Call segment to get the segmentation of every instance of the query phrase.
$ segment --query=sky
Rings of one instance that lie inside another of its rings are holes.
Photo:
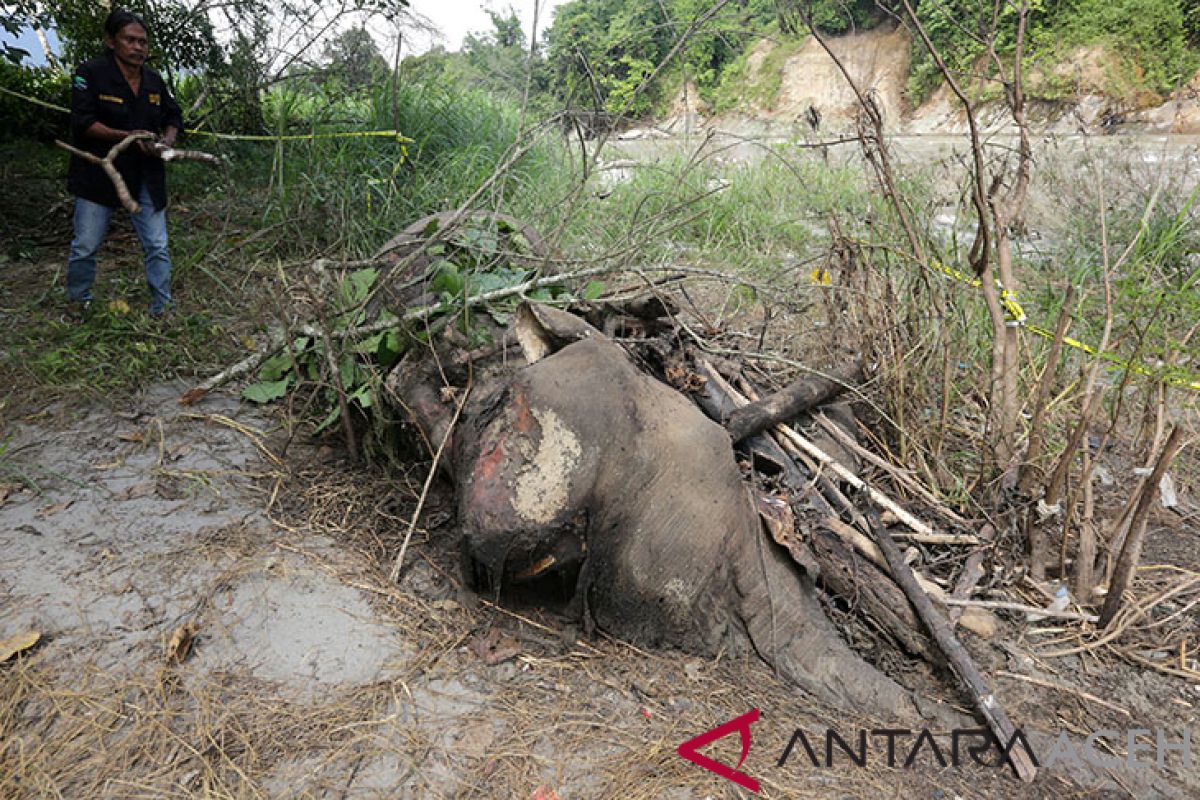
[[[533,20],[534,0],[411,0],[411,10],[427,18],[443,32],[444,38],[441,44],[451,51],[460,49],[465,35],[470,32],[488,32],[493,27],[485,8],[504,13],[511,6],[523,21],[527,37]],[[548,26],[551,20],[554,7],[561,4],[565,0],[540,0],[538,14],[538,38]],[[422,52],[432,46],[427,36],[414,35],[411,52],[406,45],[406,54]]]
[[[411,0],[410,10],[431,23],[441,31],[440,38],[421,31],[406,33],[403,56],[423,53],[438,44],[452,51],[460,49],[466,33],[491,31],[492,24],[486,8],[503,13],[510,7],[516,10],[528,37],[533,20],[535,0]],[[0,42],[15,43],[30,53],[26,63],[44,65],[45,61],[41,47],[30,29],[26,28],[15,38],[0,29]],[[553,8],[566,0],[536,0],[538,4],[537,37],[540,38],[552,19]],[[393,55],[393,34],[369,25],[385,57],[390,61]],[[52,47],[58,46],[54,34],[50,32]]]

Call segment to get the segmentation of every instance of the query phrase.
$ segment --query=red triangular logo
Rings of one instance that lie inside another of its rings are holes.
[[[736,731],[741,735],[741,756],[736,767],[740,768],[748,755],[751,743],[750,725],[759,720],[760,713],[757,707],[749,712],[725,723],[679,745],[677,752],[683,758],[715,774],[733,782],[755,793],[759,791],[760,785],[758,781],[737,770],[698,753],[699,749]]]

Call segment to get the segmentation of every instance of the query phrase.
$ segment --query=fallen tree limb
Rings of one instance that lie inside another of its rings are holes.
[[[747,437],[790,419],[835,397],[847,388],[859,382],[863,374],[861,364],[856,363],[828,375],[813,374],[804,376],[778,392],[736,409],[729,416],[726,426],[735,444]]]
[[[153,140],[154,135],[150,133],[130,134],[113,146],[103,158],[75,147],[59,140],[54,141],[56,145],[76,156],[101,167],[112,182],[121,203],[131,214],[139,213],[141,206],[132,196],[123,178],[115,166],[115,159],[134,142]],[[197,160],[220,165],[221,159],[217,156],[199,151],[179,149],[157,145],[154,149],[157,156],[164,161],[179,160]]]
[[[1017,731],[999,704],[993,689],[987,685],[970,656],[951,630],[948,622],[934,606],[932,601],[919,585],[913,571],[905,561],[902,553],[883,528],[874,506],[868,505],[865,514],[872,537],[881,550],[894,577],[926,626],[957,676],[974,698],[976,706],[999,741],[1006,746],[1012,741]],[[1007,751],[1009,762],[1017,776],[1029,783],[1036,777],[1037,769],[1026,750],[1012,746]]]
[[[186,405],[196,402],[216,388],[232,380],[250,373],[285,347],[290,338],[297,336],[320,338],[321,330],[308,323],[291,330],[276,329],[270,335],[264,348],[220,372],[180,396],[179,403]],[[517,285],[466,297],[467,306],[474,307],[498,300],[520,295],[537,288],[564,282],[568,280],[621,271],[626,268],[619,266],[605,266],[527,280]],[[331,332],[331,338],[338,340],[370,335],[393,328],[405,323],[423,320],[447,310],[444,304],[438,303],[411,309],[398,319],[387,321],[378,320],[367,325]]]
[[[750,401],[723,378],[713,366],[700,358],[697,362],[697,370],[706,380],[705,393],[708,397],[702,407],[711,418],[718,419],[725,409],[742,406]],[[858,552],[886,572],[888,565],[881,552],[867,536],[829,513],[823,523]],[[812,445],[824,460],[817,468],[813,480],[823,484],[823,491],[831,495],[830,502],[835,502],[856,518],[862,517],[842,492],[819,472],[825,465],[837,462]],[[994,616],[983,610],[966,615],[962,623],[964,627],[988,639],[995,634],[998,622]],[[948,596],[946,590],[918,573],[917,579],[923,589],[939,601]],[[785,443],[795,447],[788,439],[783,438],[780,444]],[[775,430],[790,429],[779,424]],[[789,464],[793,460],[785,456]],[[798,469],[793,462],[792,469]]]

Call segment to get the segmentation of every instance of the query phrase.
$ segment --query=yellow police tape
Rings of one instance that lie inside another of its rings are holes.
[[[407,155],[406,145],[415,141],[394,130],[355,131],[343,132],[326,132],[306,134],[258,135],[242,134],[230,134],[191,129],[185,129],[188,134],[198,136],[231,141],[284,141],[307,140],[330,138],[347,138],[380,137],[392,138],[402,145],[402,155]],[[0,87],[0,92],[13,96],[36,105],[60,112],[70,114],[69,109],[12,90],[5,87]]]
[[[1138,374],[1155,377],[1165,383],[1200,391],[1200,377],[1181,373],[1164,373],[1144,364],[1120,358],[1116,353],[1098,351],[1095,347],[1065,335],[1062,340],[1064,345]],[[1007,325],[1025,328],[1036,335],[1052,340],[1056,337],[1054,332],[1040,326],[1028,323],[1026,315],[1017,298],[1016,292],[1005,288],[997,279],[995,284],[1000,293],[1000,301],[1008,316]],[[929,266],[949,277],[977,288],[982,287],[982,281],[977,277],[932,260]]]
[[[1157,370],[1147,365],[1124,359],[1111,352],[1101,352],[1093,346],[1065,335],[1062,340],[1064,345],[1138,374],[1150,376],[1172,385],[1200,391],[1200,376],[1191,375],[1177,370],[1171,371]],[[1019,302],[1015,291],[1007,289],[997,279],[995,284],[1000,293],[1000,301],[1008,317],[1006,324],[1013,327],[1021,327],[1040,337],[1052,340],[1056,337],[1053,331],[1028,322],[1026,314]],[[976,288],[982,287],[982,281],[977,277],[936,261],[930,261],[929,267],[955,280]],[[816,268],[809,275],[814,285],[831,286],[832,278],[825,268]]]

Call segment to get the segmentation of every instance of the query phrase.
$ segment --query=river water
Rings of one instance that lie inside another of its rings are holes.
[[[1053,254],[1067,226],[1079,226],[1079,214],[1088,208],[1097,219],[1101,196],[1109,209],[1137,217],[1152,198],[1158,209],[1174,214],[1200,183],[1200,136],[1133,133],[1098,135],[1037,133],[1032,138],[1034,161],[1025,218],[1027,227],[1014,242],[1019,252],[1041,259]],[[819,138],[806,131],[794,137],[756,131],[710,129],[691,135],[665,135],[651,128],[627,132],[609,141],[602,152],[606,184],[626,181],[639,166],[680,159],[708,160],[720,170],[736,170],[775,156],[794,162],[817,158],[834,167],[864,164],[858,140],[843,136],[837,144],[818,146],[840,137]],[[971,164],[970,139],[965,135],[892,135],[886,140],[898,174],[920,176],[931,195],[927,223],[944,235],[969,239],[974,223],[973,214],[962,205]],[[1000,160],[1014,164],[1019,140],[1011,133],[990,133],[983,138],[989,173]]]

